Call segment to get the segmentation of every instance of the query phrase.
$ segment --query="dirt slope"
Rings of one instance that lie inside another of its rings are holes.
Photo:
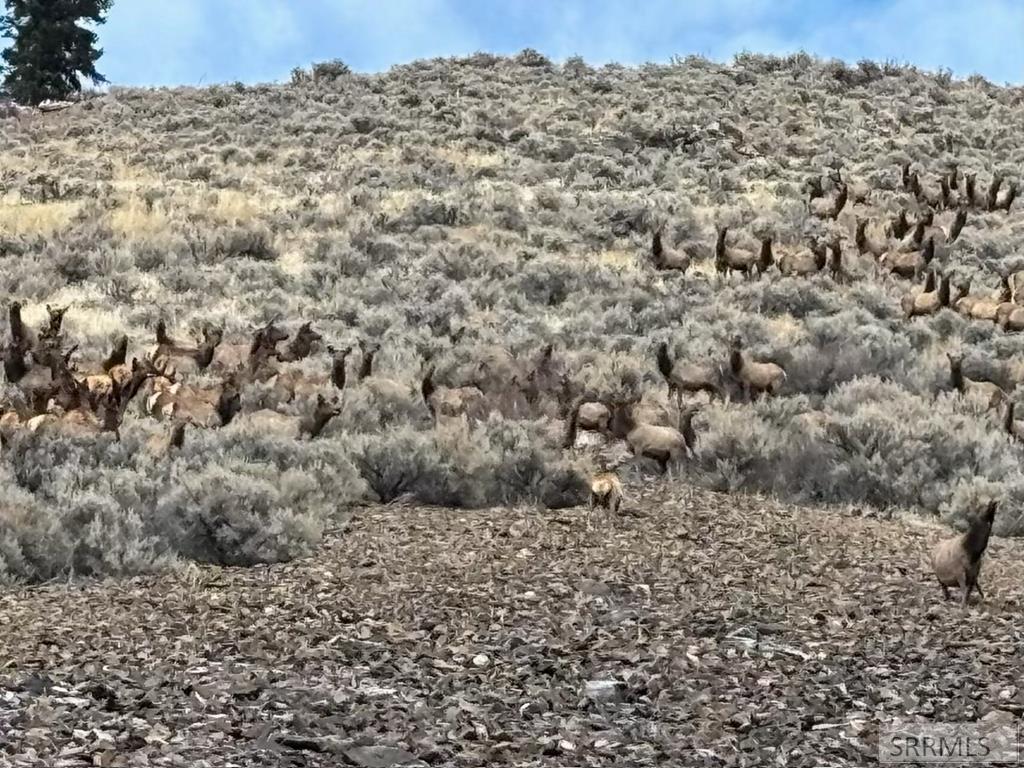
[[[943,529],[777,505],[766,500],[685,489],[673,497],[661,489],[629,500],[625,515],[586,527],[583,509],[553,513],[381,508],[360,509],[315,557],[280,566],[244,570],[194,569],[153,579],[12,590],[0,597],[0,644],[6,659],[0,681],[0,759],[14,765],[248,765],[387,765],[412,756],[431,765],[857,765],[875,761],[878,725],[898,716],[959,720],[979,718],[996,708],[1014,716],[1024,711],[1020,649],[1021,544],[994,539],[982,578],[988,601],[965,610],[947,603],[922,566],[922,553]],[[618,681],[602,690],[586,694],[587,681]]]

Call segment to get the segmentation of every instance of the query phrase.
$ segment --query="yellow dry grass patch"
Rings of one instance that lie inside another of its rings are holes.
[[[636,269],[637,265],[637,254],[635,250],[623,249],[608,249],[595,254],[595,259],[599,264],[619,269]]]
[[[415,204],[423,200],[433,200],[438,198],[436,194],[417,189],[405,189],[392,192],[380,200],[380,211],[389,216],[400,216]]]
[[[48,236],[67,230],[81,210],[81,203],[77,201],[58,201],[43,203],[30,203],[24,204],[13,201],[0,202],[0,232],[17,236],[31,235]]]
[[[55,306],[68,307],[62,326],[71,337],[106,338],[125,332],[127,321],[120,308],[111,305],[109,298],[96,285],[67,286],[38,303],[28,303],[23,307],[22,316],[26,324],[33,327],[42,327],[48,321],[47,304]]]
[[[237,190],[219,190],[216,195],[216,202],[205,211],[210,218],[232,225],[249,222],[261,216],[265,209],[260,202],[248,194]]]
[[[771,210],[779,200],[774,184],[769,185],[761,181],[756,181],[751,183],[746,191],[740,193],[739,196],[747,200],[754,209]]]
[[[787,313],[776,317],[766,319],[765,324],[776,342],[780,344],[794,345],[803,339],[806,335],[806,331],[800,322]]]
[[[171,221],[170,217],[159,203],[149,208],[142,199],[133,196],[127,203],[111,212],[109,219],[109,224],[112,231],[129,240],[140,240],[151,239],[164,235],[171,227]]]
[[[124,157],[116,157],[111,161],[113,168],[111,185],[117,190],[129,193],[136,193],[149,188],[163,188],[166,184],[166,180],[148,167],[133,164]]]
[[[717,273],[714,261],[713,259],[700,259],[692,262],[688,272],[709,278],[714,277]]]
[[[433,153],[435,157],[450,163],[458,168],[470,169],[493,168],[503,166],[505,162],[503,155],[496,153],[488,153],[470,149],[461,149],[445,147],[440,147],[435,149]]]

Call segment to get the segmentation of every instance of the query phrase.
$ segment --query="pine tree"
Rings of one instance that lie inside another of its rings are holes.
[[[103,83],[107,81],[94,67],[103,52],[97,45],[97,34],[82,23],[102,24],[113,0],[5,0],[6,12],[0,19],[0,33],[14,42],[0,55],[5,63],[4,88],[13,100],[26,104],[36,104],[47,99],[63,99],[81,90],[80,75],[95,83]]]

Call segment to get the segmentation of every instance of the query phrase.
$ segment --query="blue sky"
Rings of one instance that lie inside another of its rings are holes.
[[[115,0],[108,22],[99,32],[105,52],[99,68],[113,83],[128,85],[192,85],[239,80],[250,83],[285,79],[293,67],[339,57],[357,71],[372,72],[424,57],[464,55],[478,50],[509,54],[530,46],[558,61],[576,53],[592,63],[666,61],[673,55],[700,54],[716,60],[729,60],[735,52],[786,53],[803,49],[818,55],[854,61],[864,58],[909,62],[930,70],[946,66],[962,77],[977,72],[996,82],[1024,83],[1024,0],[503,0],[160,0]]]

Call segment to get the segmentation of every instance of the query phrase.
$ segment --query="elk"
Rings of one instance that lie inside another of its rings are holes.
[[[1015,421],[1015,403],[1008,400],[1005,411],[1003,425],[1007,433],[1015,440],[1019,442],[1024,442],[1024,429],[1019,422]]]
[[[662,239],[662,230],[658,229],[653,235],[651,255],[655,266],[658,270],[684,272],[690,267],[691,259],[687,252],[671,250],[664,247]]]
[[[196,426],[211,428],[229,424],[240,409],[241,398],[238,380],[236,374],[230,374],[216,387],[203,388],[187,386],[179,382],[173,383],[163,379],[155,379],[156,383],[145,403],[146,412],[159,419],[172,418],[190,423]]]
[[[1024,330],[1024,307],[1012,302],[1008,302],[999,305],[996,311],[996,322],[1004,331],[1011,332],[1015,332]]]
[[[901,303],[908,318],[934,314],[944,307],[948,307],[950,299],[950,279],[948,275],[942,277],[939,282],[938,290],[924,290],[919,293],[906,295]]]
[[[978,201],[976,193],[976,173],[966,174],[964,181],[964,201],[967,206],[972,208],[977,207]]]
[[[625,439],[633,455],[648,458],[657,462],[663,475],[667,471],[669,463],[675,463],[685,456],[692,454],[692,446],[688,444],[684,435],[680,430],[665,426],[659,426],[638,422],[633,411],[638,399],[622,401],[613,401],[611,405],[612,418],[611,427],[613,434]],[[690,411],[685,419],[691,419],[694,411]]]
[[[158,323],[156,329],[157,346],[152,354],[153,359],[162,358],[169,360],[173,360],[177,369],[181,372],[188,372],[192,370],[202,371],[209,367],[219,346],[223,339],[223,330],[217,329],[203,328],[202,333],[202,342],[197,346],[184,345],[174,340],[167,334],[165,321],[161,319]]]
[[[1007,189],[1001,194],[999,194],[995,204],[995,209],[1009,212],[1015,200],[1018,193],[1018,182],[1013,181],[1008,184]]]
[[[711,398],[722,395],[721,389],[713,372],[710,368],[701,366],[683,361],[673,361],[669,354],[667,342],[660,342],[656,350],[656,354],[658,369],[665,380],[669,391],[669,397],[676,396],[677,406],[681,401],[683,393],[694,394],[706,391]]]
[[[245,368],[250,376],[270,376],[263,368],[271,359],[279,358],[281,354],[277,347],[289,338],[289,334],[278,327],[275,318],[253,332],[249,343],[219,344],[214,357],[215,367],[225,371],[237,372]]]
[[[342,404],[336,395],[328,399],[320,393],[311,412],[301,417],[290,416],[268,409],[263,409],[235,417],[231,423],[232,427],[246,427],[263,434],[274,434],[282,437],[315,439],[321,435],[323,430],[330,421],[342,411]]]
[[[764,270],[771,264],[771,257],[770,240],[763,240],[760,253],[755,255],[754,251],[726,246],[728,227],[721,227],[718,231],[715,254],[716,267],[720,273],[726,274],[730,271],[736,271],[748,275],[752,275],[756,269]]]
[[[730,354],[729,361],[730,369],[741,387],[746,398],[750,399],[753,392],[759,395],[776,394],[786,378],[786,374],[783,368],[775,363],[767,362],[757,362],[748,360],[744,354],[741,337],[737,335],[732,338],[730,345]]]
[[[932,225],[934,217],[930,209],[920,216],[915,222],[908,235],[901,239],[894,250],[901,252],[912,252],[920,249],[925,241],[925,234],[928,227]]]
[[[966,399],[970,398],[978,400],[984,404],[986,408],[995,408],[1001,405],[1006,398],[1004,391],[994,382],[970,379],[963,374],[962,368],[963,358],[962,354],[947,353],[950,369],[950,381],[952,386]]]
[[[996,210],[997,203],[999,198],[999,194],[1003,179],[1002,174],[994,174],[986,195],[985,202],[985,209],[990,212]]]
[[[992,321],[996,320],[1001,306],[1008,304],[1012,310],[1011,297],[1011,287],[1008,277],[1003,277],[1001,290],[996,295],[978,295],[969,293],[970,281],[966,282],[963,288],[963,295],[955,302],[954,307],[957,312],[973,319]]]
[[[892,237],[901,239],[909,232],[911,228],[907,218],[907,211],[905,208],[900,210],[898,214],[889,225]]]
[[[437,421],[440,416],[452,417],[464,414],[470,419],[479,420],[486,418],[488,409],[486,400],[480,389],[476,386],[454,387],[437,387],[433,380],[435,365],[429,364],[425,372],[420,387],[423,400],[432,418]]]
[[[307,358],[312,354],[314,345],[322,340],[322,335],[313,329],[310,322],[305,322],[297,331],[294,338],[287,346],[284,352],[277,357],[282,362],[294,362]]]
[[[811,214],[817,218],[835,220],[846,205],[849,191],[848,186],[845,182],[839,181],[836,193],[833,197],[813,199],[809,203],[809,210]]]
[[[343,349],[337,349],[332,346],[328,346],[328,351],[332,358],[331,377],[331,381],[338,390],[344,390],[346,385],[346,363],[348,355],[352,352],[351,347],[347,347]]]
[[[155,435],[147,440],[146,445],[147,452],[154,457],[162,457],[182,448],[184,441],[186,425],[185,421],[180,421],[173,424],[166,433]]]
[[[961,207],[956,211],[953,221],[947,226],[926,226],[923,237],[927,239],[936,239],[939,243],[948,245],[954,243],[960,235],[966,223],[968,215],[966,208]]]
[[[881,257],[891,249],[890,239],[879,232],[877,226],[875,232],[869,232],[868,228],[871,223],[868,219],[858,217],[855,234],[855,244],[860,254],[870,254],[876,258]]]
[[[820,242],[816,241],[808,248],[787,251],[775,262],[783,275],[808,276],[821,271],[826,266],[827,256],[826,246]]]
[[[623,489],[621,481],[614,471],[601,471],[592,476],[590,483],[590,497],[587,524],[589,529],[591,515],[596,507],[610,510],[613,514],[617,514],[623,499]]]
[[[985,599],[979,581],[981,562],[988,545],[994,520],[998,505],[998,501],[990,501],[982,513],[974,515],[967,531],[954,537],[938,542],[934,547],[931,554],[931,560],[934,572],[943,591],[944,599],[950,599],[949,587],[958,587],[962,590],[961,604],[966,607],[972,590],[976,589],[980,598]]]
[[[919,252],[904,252],[896,251],[885,254],[879,262],[880,266],[887,267],[892,272],[902,277],[916,279],[922,271],[928,268],[935,255],[935,243],[933,238],[928,238]]]
[[[373,368],[375,357],[379,349],[379,343],[369,347],[361,338],[359,342],[361,353],[360,366],[358,372],[358,381],[377,397],[386,400],[400,400],[406,398],[410,392],[409,387],[395,380],[374,375]]]
[[[839,235],[834,235],[832,242],[828,246],[830,253],[828,264],[828,270],[833,281],[838,282],[844,282],[848,276],[843,267],[843,255],[842,242]]]
[[[31,351],[35,346],[37,340],[35,334],[24,324],[21,316],[22,304],[16,300],[9,306],[9,328],[12,341],[17,347],[26,351]]]

